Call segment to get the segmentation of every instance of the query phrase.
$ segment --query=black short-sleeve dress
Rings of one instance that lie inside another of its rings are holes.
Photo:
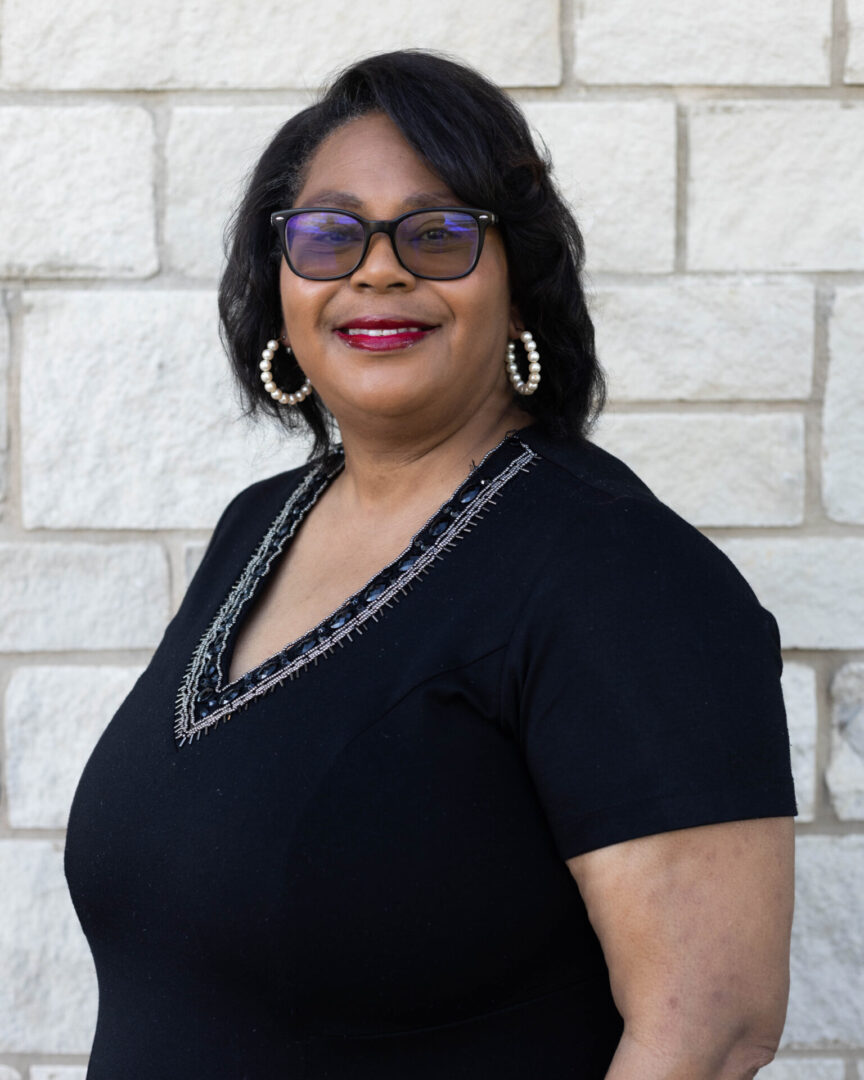
[[[65,873],[98,973],[100,1004],[88,1080],[324,1080],[524,1080],[603,1080],[622,1030],[599,945],[565,858],[631,838],[700,824],[796,813],[780,677],[778,625],[723,552],[656,497],[620,459],[587,442],[562,442],[534,425],[511,433],[481,461],[399,557],[313,630],[234,683],[227,682],[231,650],[246,613],[306,514],[342,466],[342,454],[253,484],[231,501],[151,662],[105,730],[81,777],[70,815]]]

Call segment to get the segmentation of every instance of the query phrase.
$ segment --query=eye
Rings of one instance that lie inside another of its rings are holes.
[[[444,225],[430,225],[421,229],[418,234],[418,238],[426,242],[433,242],[446,240],[452,238],[454,233]]]
[[[461,223],[439,217],[413,222],[406,238],[411,244],[428,248],[437,248],[446,247],[463,241],[467,230]]]
[[[316,238],[325,242],[332,244],[340,244],[352,241],[354,238],[352,230],[344,226],[335,225],[331,227],[325,227],[319,228]]]

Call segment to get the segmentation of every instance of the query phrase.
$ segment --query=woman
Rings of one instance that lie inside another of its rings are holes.
[[[66,846],[67,879],[99,972],[100,1006],[89,1080],[288,1077],[639,1080],[743,1080],[772,1058],[783,1024],[787,991],[794,804],[776,624],[725,555],[657,498],[625,464],[586,438],[604,396],[580,280],[582,241],[516,106],[472,70],[423,52],[397,52],[358,62],[277,134],[257,165],[237,216],[219,301],[226,343],[250,403],[312,430],[316,450],[308,465],[249,486],[226,507],[199,568],[151,663],[99,741],[77,789]]]

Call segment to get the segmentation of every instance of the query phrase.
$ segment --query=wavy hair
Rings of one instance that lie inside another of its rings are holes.
[[[279,277],[282,250],[269,218],[272,212],[292,205],[303,184],[305,166],[323,140],[344,123],[371,112],[385,113],[429,166],[465,204],[485,208],[499,216],[513,299],[543,358],[543,380],[533,396],[514,395],[520,407],[555,435],[572,439],[586,438],[606,402],[606,378],[595,354],[594,333],[583,288],[584,244],[577,222],[553,181],[548,150],[536,146],[524,114],[507,94],[470,67],[425,50],[402,50],[370,56],[346,68],[326,87],[316,102],[289,119],[271,140],[248,179],[242,200],[230,221],[225,236],[227,263],[218,288],[220,331],[248,416],[263,412],[273,415],[288,429],[307,427],[313,435],[313,457],[331,451],[334,420],[316,393],[289,410],[276,404],[262,387],[259,367],[260,353],[282,323]],[[273,369],[278,385],[295,386],[303,380],[297,361],[280,350]]]

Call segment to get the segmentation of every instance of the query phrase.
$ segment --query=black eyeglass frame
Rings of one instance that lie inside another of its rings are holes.
[[[413,276],[427,280],[457,280],[469,275],[476,267],[482,252],[486,228],[499,222],[498,215],[485,210],[460,206],[440,206],[424,207],[409,211],[393,219],[387,220],[369,220],[351,211],[335,207],[312,206],[275,211],[271,216],[271,224],[278,234],[282,252],[291,271],[298,276],[308,280],[321,281],[339,280],[355,273],[364,262],[373,235],[382,231],[389,236],[394,256],[402,267]],[[478,242],[474,259],[470,267],[461,274],[442,277],[421,274],[408,267],[400,256],[395,241],[395,233],[400,223],[411,216],[438,211],[465,213],[476,220],[478,228]],[[313,277],[300,273],[292,263],[288,249],[287,234],[287,223],[290,218],[306,213],[337,213],[353,218],[362,225],[364,232],[364,242],[356,265],[350,270],[340,274],[327,277]]]

